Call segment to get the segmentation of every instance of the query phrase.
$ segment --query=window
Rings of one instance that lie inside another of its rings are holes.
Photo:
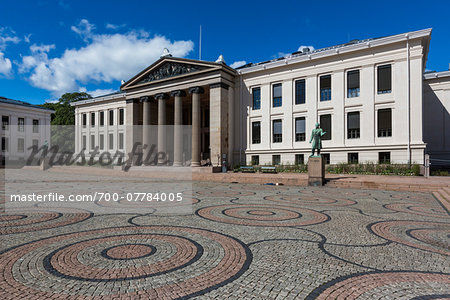
[[[282,105],[282,84],[280,83],[278,84],[274,84],[273,87],[273,107],[281,107]]]
[[[119,125],[123,125],[124,123],[124,109],[119,109]]]
[[[392,93],[391,92],[391,75],[392,77],[391,70],[391,65],[384,65],[382,66],[378,66],[377,71],[377,78],[378,90],[377,88],[378,94]]]
[[[281,156],[279,155],[272,155],[272,164],[275,165],[280,165],[281,160]]]
[[[109,125],[112,126],[114,125],[114,112],[115,111],[111,110],[109,112]]]
[[[95,148],[95,135],[91,135],[91,140],[90,147],[91,145],[91,150],[94,150]]]
[[[388,109],[379,109],[378,112],[378,137],[391,137],[392,135],[392,112],[390,108]]]
[[[379,163],[382,164],[390,164],[390,152],[379,152]]]
[[[295,104],[304,104],[306,99],[305,80],[303,79],[301,80],[299,80],[295,81]]]
[[[86,149],[86,137],[84,134],[82,137],[82,148],[85,149]]]
[[[358,153],[348,153],[348,163],[351,164],[358,164]]]
[[[119,147],[117,148],[122,149],[124,148],[124,135],[123,133],[119,133]]]
[[[114,146],[114,143],[113,136],[114,138],[113,134],[109,134],[109,150],[113,150]]]
[[[299,117],[295,119],[295,141],[297,142],[301,141],[305,141],[306,138],[305,117]]]
[[[320,101],[327,101],[331,100],[331,75],[325,75],[320,77]]]
[[[32,141],[32,145],[38,147],[39,141],[38,139],[33,139]]]
[[[87,124],[87,116],[88,115],[84,114],[82,116],[82,124],[83,128],[85,128]]]
[[[9,130],[9,116],[2,116],[2,130]]]
[[[260,121],[256,121],[258,122],[252,122],[252,144],[257,144],[261,143],[261,130]]]
[[[18,131],[20,132],[24,132],[24,127],[25,121],[24,123],[24,118],[18,118]]]
[[[19,138],[18,141],[18,146],[17,148],[18,152],[24,152],[24,140],[23,138]]]
[[[323,158],[325,162],[325,164],[330,164],[330,155],[331,154],[327,153],[322,154],[321,152],[321,155]]]
[[[295,154],[295,163],[296,165],[300,165],[304,164],[304,154]]]
[[[320,118],[320,126],[325,133],[326,134],[322,136],[322,140],[331,140],[332,136],[332,134],[331,129],[332,131],[331,123],[332,125],[331,115],[329,114],[325,115],[321,115]]]
[[[105,135],[101,134],[99,136],[99,146],[100,150],[104,150],[104,136]]]
[[[257,155],[252,155],[251,158],[251,165],[259,165],[259,156]]]
[[[254,110],[259,110],[261,106],[261,92],[259,87],[252,89],[252,95],[253,99],[252,108]]]
[[[273,120],[273,143],[281,143],[282,141],[282,120]]]
[[[8,152],[9,145],[8,144],[8,138],[6,137],[2,137],[2,143],[1,148],[2,152]]]
[[[33,133],[38,133],[39,131],[39,120],[35,119],[33,119],[33,125],[32,129]]]
[[[95,125],[95,113],[91,113],[91,126],[94,127]]]
[[[352,71],[348,71],[347,74],[347,96],[348,98],[359,97],[360,93],[360,71],[358,70],[354,70]]]
[[[104,111],[100,111],[99,114],[99,126],[104,126]]]
[[[347,123],[348,131],[347,138],[349,139],[353,139],[360,138],[360,113],[358,112],[349,112],[347,115]]]

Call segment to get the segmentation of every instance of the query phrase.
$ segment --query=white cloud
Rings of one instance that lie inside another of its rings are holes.
[[[157,36],[149,37],[148,33],[142,31],[138,32],[134,31],[123,34],[96,34],[91,31],[96,27],[83,19],[77,27],[72,28],[76,33],[91,37],[86,46],[78,49],[66,49],[60,57],[48,58],[48,52],[54,45],[42,45],[33,47],[31,55],[22,57],[21,72],[30,72],[29,81],[35,86],[52,92],[55,97],[59,97],[63,93],[79,90],[80,86],[90,83],[110,83],[114,81],[126,80],[158,59],[164,48],[168,48],[174,57],[183,57],[193,50],[193,41],[171,41],[163,36]]]
[[[71,30],[73,31],[82,37],[85,42],[86,42],[91,39],[93,35],[93,31],[95,30],[95,25],[91,24],[88,20],[84,19],[82,19],[77,26],[71,26]]]
[[[315,50],[314,46],[300,45],[302,46],[299,46],[297,51],[303,51],[304,48],[309,48],[309,51],[313,51]]]
[[[45,45],[43,44],[39,45],[33,44],[30,48],[31,52],[36,53],[44,53],[42,52],[48,53],[51,49],[55,49],[55,45],[53,44],[49,45]]]
[[[106,29],[116,30],[122,28],[126,26],[126,24],[117,25],[109,23],[108,22],[105,26]]]
[[[93,97],[96,97],[105,95],[113,93],[118,91],[119,90],[111,89],[98,89],[90,91],[89,91],[84,87],[80,87],[79,90],[79,92],[85,92],[89,94]]]
[[[232,68],[236,68],[244,65],[248,63],[244,60],[245,61],[238,61],[234,62],[229,66]]]
[[[0,52],[0,74],[7,76],[8,76],[11,74],[12,66],[10,59],[4,57],[4,53]]]

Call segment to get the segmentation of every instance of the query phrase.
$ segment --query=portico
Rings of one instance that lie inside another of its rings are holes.
[[[233,134],[234,110],[234,86],[235,70],[220,62],[207,62],[164,56],[149,67],[122,85],[121,89],[126,92],[126,153],[131,152],[134,145],[142,144],[141,150],[144,158],[149,154],[151,141],[157,141],[158,164],[178,166],[187,165],[198,167],[210,161],[214,166],[221,165],[223,154],[227,157],[228,164],[232,163],[232,152],[233,146],[229,136]],[[152,136],[150,127],[157,125],[157,137]],[[187,125],[191,125],[191,132],[187,135],[182,132]],[[167,130],[173,130],[173,134],[168,134]]]

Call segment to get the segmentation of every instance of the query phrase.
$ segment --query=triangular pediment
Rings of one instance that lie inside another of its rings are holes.
[[[124,90],[163,81],[185,76],[195,73],[205,72],[222,68],[222,64],[216,63],[199,61],[195,60],[168,57],[166,58],[162,58],[144,70],[122,85],[120,89]]]

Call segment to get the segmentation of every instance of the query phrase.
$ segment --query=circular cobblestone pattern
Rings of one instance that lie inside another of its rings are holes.
[[[88,288],[87,282],[102,282],[104,295],[115,297],[121,297],[114,287],[120,282],[139,280],[134,292],[128,292],[126,296],[135,297],[140,296],[151,299],[158,297],[175,298],[186,296],[199,295],[208,290],[214,289],[239,277],[249,266],[252,258],[250,250],[239,240],[213,231],[187,227],[150,226],[99,229],[60,235],[24,244],[2,252],[0,256],[0,267],[3,272],[0,277],[0,295],[2,299],[10,298],[23,299],[34,295],[43,298],[71,296],[71,291],[64,287],[70,284],[76,292],[76,296],[95,296],[94,291]],[[12,273],[17,269],[21,270],[21,277],[15,277]],[[36,270],[28,269],[31,264]]]
[[[241,225],[256,226],[275,226],[279,227],[288,226],[302,226],[323,223],[330,219],[326,214],[309,209],[286,206],[274,205],[242,205],[238,204],[234,205],[226,205],[212,206],[200,209],[196,213],[197,215],[206,219],[218,222]]]

